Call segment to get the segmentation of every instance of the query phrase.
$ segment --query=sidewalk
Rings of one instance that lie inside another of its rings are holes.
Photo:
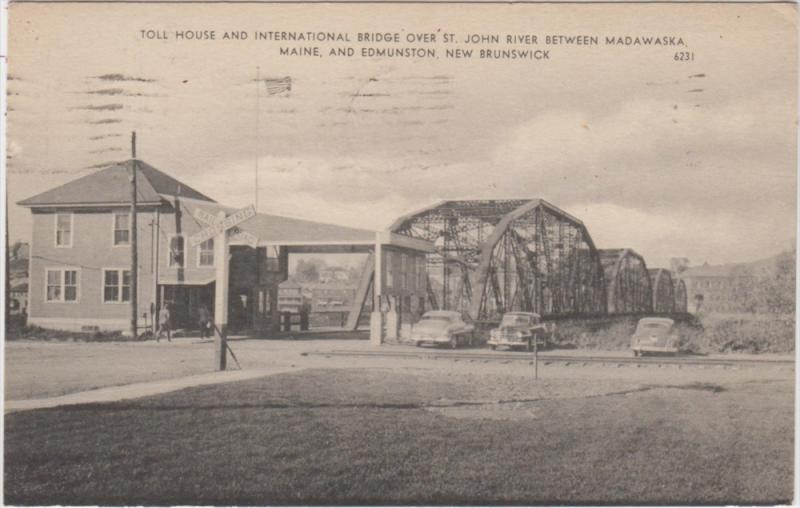
[[[238,370],[231,370],[156,381],[136,383],[118,386],[107,387],[49,398],[5,401],[5,414],[22,411],[80,404],[113,402],[161,394],[192,387],[240,381],[293,371],[299,369],[288,367],[277,367],[268,369]]]

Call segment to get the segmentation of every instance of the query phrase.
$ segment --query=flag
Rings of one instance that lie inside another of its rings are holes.
[[[267,91],[269,95],[273,95],[291,91],[291,87],[292,81],[291,77],[287,77],[277,78],[266,78],[262,80],[266,87]]]

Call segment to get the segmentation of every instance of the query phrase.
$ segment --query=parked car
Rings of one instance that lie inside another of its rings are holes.
[[[529,351],[533,350],[534,340],[538,347],[545,346],[548,338],[552,331],[548,325],[543,323],[539,314],[528,312],[510,312],[503,315],[501,322],[498,328],[491,330],[488,343],[493,351],[500,346],[511,348],[524,348]]]
[[[412,327],[411,338],[415,345],[419,347],[424,344],[437,345],[447,345],[454,349],[461,344],[472,344],[475,328],[468,318],[463,316],[458,311],[433,310],[425,313],[420,320]]]
[[[664,318],[647,317],[639,320],[636,330],[631,339],[631,348],[635,356],[640,356],[646,353],[665,353],[674,354],[678,353],[679,335],[676,328],[675,323],[672,319]]]

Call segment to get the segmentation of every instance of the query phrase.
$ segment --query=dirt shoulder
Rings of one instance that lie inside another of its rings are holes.
[[[6,343],[5,397],[12,400],[51,397],[105,387],[148,381],[170,379],[212,372],[213,362],[213,344],[195,339],[177,339],[170,343],[141,342],[137,343],[124,342],[100,343],[19,341]],[[478,371],[483,373],[500,372],[528,379],[533,373],[527,362],[498,363],[481,360],[441,360],[381,358],[307,356],[303,353],[347,350],[352,351],[406,351],[425,352],[409,346],[374,346],[366,341],[326,339],[322,337],[299,340],[234,340],[229,343],[243,369],[298,368],[375,368],[419,372],[432,371],[467,377]],[[655,380],[688,379],[703,382],[727,377],[767,379],[785,377],[790,370],[746,368],[735,370],[684,368],[582,366],[553,365],[539,367],[542,377],[584,379],[621,378],[644,382]],[[550,354],[589,354],[581,350],[562,350],[555,352],[542,352],[543,358]],[[591,355],[620,356],[620,352],[592,351]],[[770,355],[771,358],[790,359],[790,355]],[[464,349],[464,353],[482,353],[486,351]],[[735,359],[752,355],[730,355]],[[236,368],[236,362],[229,361],[231,368]]]

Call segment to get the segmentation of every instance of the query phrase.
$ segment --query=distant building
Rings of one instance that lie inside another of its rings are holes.
[[[710,265],[706,263],[700,266],[686,268],[680,277],[686,284],[687,302],[690,310],[694,312],[704,311],[708,313],[742,313],[751,312],[755,310],[752,306],[753,299],[748,297],[750,292],[755,290],[756,281],[760,278],[774,274],[776,257],[766,259],[748,263],[717,265]]]
[[[315,313],[334,312],[348,312],[356,297],[357,287],[338,283],[301,283],[288,280],[279,284],[278,303],[280,312],[299,312],[304,304],[310,306],[310,311]]]
[[[26,278],[26,280],[12,284],[9,294],[9,307],[12,314],[27,314],[28,300],[28,283]]]
[[[349,278],[349,274],[347,270],[341,267],[325,267],[320,271],[319,278],[319,282],[324,283],[347,281]]]
[[[299,313],[302,307],[307,301],[306,297],[303,294],[303,287],[299,283],[289,280],[281,282],[278,286],[278,310],[282,313],[286,312]]]
[[[9,282],[9,293],[7,296],[11,314],[27,314],[28,302],[29,274],[29,244],[24,242],[17,242],[10,246],[9,259],[9,263],[7,269],[7,274]]]
[[[328,283],[330,284],[307,284],[303,287],[311,289],[311,308],[312,312],[341,312],[350,308],[355,298],[357,288],[354,286]]]
[[[28,276],[29,262],[29,258],[13,258],[9,260],[9,267],[8,267],[10,279],[27,278]]]

